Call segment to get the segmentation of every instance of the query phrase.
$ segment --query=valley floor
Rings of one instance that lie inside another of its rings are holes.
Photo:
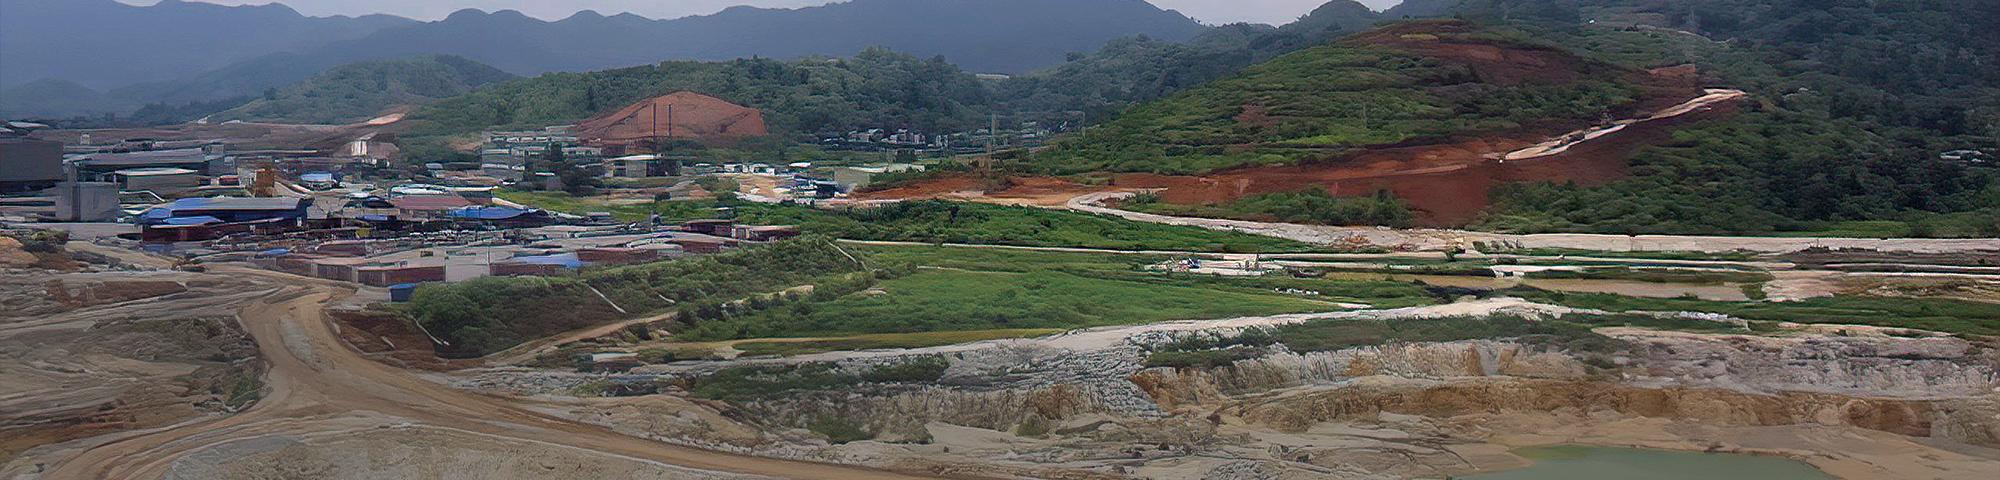
[[[901,315],[911,308],[957,316],[1005,301],[979,292],[1007,290],[1083,328],[1050,328],[991,317],[936,332],[849,333],[693,342],[632,339],[631,329],[673,330],[665,315],[567,334],[476,362],[430,362],[423,338],[347,317],[377,293],[223,262],[200,273],[174,271],[165,259],[76,242],[72,250],[97,253],[130,273],[17,269],[1,302],[43,316],[6,318],[0,341],[10,343],[9,377],[39,379],[0,394],[10,440],[0,473],[11,478],[261,478],[269,476],[487,478],[610,476],[629,478],[1407,478],[1457,475],[1522,466],[1519,446],[1578,444],[1773,455],[1801,460],[1840,478],[1982,478],[2000,465],[2000,350],[1991,339],[1994,274],[1976,268],[1932,265],[1925,252],[1972,252],[1993,247],[1992,241],[1862,241],[1888,258],[1950,271],[1950,281],[1807,268],[1800,257],[1741,256],[1736,250],[1800,250],[1801,239],[1658,239],[1659,259],[1626,258],[1611,240],[1582,236],[1465,236],[1460,232],[1367,230],[1161,218],[1106,209],[1091,195],[1069,203],[1079,210],[1340,244],[1353,236],[1396,235],[1376,245],[1420,244],[1422,250],[1481,243],[1598,250],[1600,255],[1472,254],[1488,268],[1556,261],[1650,263],[1755,282],[1757,290],[1786,302],[1526,290],[1446,287],[1356,278],[1215,277],[1157,272],[1191,257],[1209,257],[1203,269],[1424,267],[1465,263],[1442,253],[1240,255],[873,243],[854,245],[868,256],[918,262],[914,273],[783,315],[744,312],[738,322],[798,322],[816,311]],[[667,357],[625,372],[587,372],[546,366],[550,347],[559,352],[665,351]],[[135,325],[193,317],[218,320],[204,337],[182,340],[108,335],[159,331]],[[1202,301],[1118,294],[1083,303],[1043,302],[1089,292],[1115,292],[1142,283],[1151,293],[1176,292]],[[247,399],[226,378],[258,378]],[[254,352],[202,353],[230,345],[254,345]],[[159,341],[181,346],[183,353],[146,350]],[[134,394],[189,389],[175,399]]]

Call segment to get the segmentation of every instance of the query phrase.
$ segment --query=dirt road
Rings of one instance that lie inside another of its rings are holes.
[[[1788,253],[1815,248],[1842,249],[1869,249],[1888,252],[1939,253],[2000,250],[2000,239],[1906,239],[1742,237],[1657,235],[1539,234],[1524,235],[1437,229],[1400,230],[1384,228],[1327,226],[1168,216],[1127,211],[1104,206],[1105,201],[1132,196],[1133,192],[1102,192],[1074,197],[1066,204],[1069,209],[1153,223],[1202,227],[1216,230],[1237,231],[1324,245],[1368,246],[1420,250],[1442,250],[1454,247],[1471,247],[1475,243],[1506,243],[1518,248],[1558,248],[1604,251],[1678,251],[1715,253],[1737,251]]]
[[[214,269],[219,274],[258,278],[271,290],[243,306],[239,318],[269,364],[266,398],[240,415],[103,438],[77,455],[51,465],[44,479],[161,478],[181,457],[232,441],[269,436],[301,436],[351,430],[359,423],[381,427],[414,424],[499,438],[549,444],[692,469],[789,478],[877,479],[918,478],[892,472],[726,454],[629,437],[601,427],[583,425],[536,412],[524,401],[466,393],[365,358],[343,344],[323,314],[324,306],[354,292],[347,286],[225,264]]]

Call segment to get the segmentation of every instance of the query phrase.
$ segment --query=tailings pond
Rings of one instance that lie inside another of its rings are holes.
[[[1518,469],[1459,477],[1470,480],[1670,480],[1691,479],[1714,480],[1829,480],[1834,478],[1803,462],[1784,458],[1751,455],[1702,453],[1643,449],[1563,445],[1517,449],[1513,453],[1534,462],[1530,466]]]

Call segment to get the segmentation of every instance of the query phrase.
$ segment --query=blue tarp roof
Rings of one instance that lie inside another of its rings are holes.
[[[304,207],[311,204],[311,199],[287,198],[263,198],[218,197],[214,198],[185,198],[176,200],[168,204],[148,209],[140,214],[137,222],[141,225],[189,225],[169,222],[177,217],[216,217],[223,223],[265,220],[273,218],[302,218],[306,212]]]
[[[168,225],[180,226],[203,225],[218,223],[224,223],[223,220],[210,216],[194,216],[192,217],[173,217],[164,219],[163,224]]]
[[[576,269],[584,267],[584,263],[574,252],[554,255],[540,256],[514,257],[511,261],[529,264],[542,265],[560,265],[567,268]]]
[[[453,218],[480,220],[505,220],[515,218],[527,214],[528,210],[516,208],[495,206],[471,206],[450,211],[449,215]]]
[[[335,181],[335,176],[331,173],[305,173],[300,176],[301,181],[308,182],[331,182]]]
[[[152,208],[145,211],[138,217],[142,222],[150,221],[155,222],[165,221],[173,217],[173,211],[170,206],[163,208]]]

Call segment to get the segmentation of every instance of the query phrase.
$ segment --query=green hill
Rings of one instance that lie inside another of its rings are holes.
[[[504,84],[446,100],[415,114],[416,135],[457,135],[504,127],[536,127],[574,122],[647,98],[683,90],[701,93],[745,106],[762,109],[772,132],[797,134],[879,127],[910,127],[943,132],[982,124],[989,93],[977,78],[940,58],[927,59],[871,48],[850,59],[818,58],[787,62],[765,59],[750,59],[722,62],[673,61],[649,66],[585,73],[556,73]]]
[[[1084,111],[1091,120],[1110,120],[1128,107],[1233,75],[1251,65],[1364,30],[1381,20],[1381,16],[1354,0],[1332,0],[1294,22],[1280,27],[1252,24],[1232,24],[1215,27],[1184,43],[1143,36],[1115,39],[1093,53],[1071,55],[1070,61],[1056,67],[1015,77],[996,85],[1000,96],[998,111]]]
[[[1245,69],[1235,76],[1133,108],[1116,120],[1034,156],[1021,166],[1035,172],[1060,174],[1104,171],[1200,174],[1237,166],[1342,158],[1356,146],[1425,144],[1455,138],[1550,131],[1534,122],[1594,122],[1635,100],[1653,98],[1632,72],[1655,67],[1695,64],[1700,85],[1740,88],[1753,96],[1733,116],[1681,126],[1670,137],[1629,154],[1626,178],[1599,184],[1506,183],[1491,191],[1491,205],[1473,228],[1533,232],[2000,237],[2000,168],[1991,159],[2000,145],[2000,31],[1981,22],[2000,13],[2000,4],[1989,2],[1691,0],[1683,3],[1630,0],[1449,0],[1416,4],[1387,16],[1451,14],[1459,19],[1444,24],[1484,25],[1476,30],[1438,35],[1438,44],[1489,45],[1517,53],[1569,59],[1530,70],[1548,75],[1541,81],[1510,83],[1480,71],[1480,64],[1409,46],[1430,36],[1402,24],[1298,52]]]
[[[1577,0],[1562,8],[1526,8],[1530,0],[1464,0],[1457,5],[1457,15],[1535,22],[1537,36],[1602,56],[1654,63],[1694,63],[1712,83],[1747,90],[1758,99],[1741,116],[1677,131],[1673,142],[1635,153],[1629,179],[1598,186],[1524,183],[1500,188],[1482,228],[1526,232],[1552,232],[2000,237],[2000,164],[1951,158],[1943,152],[1966,150],[2000,151],[2000,30],[1992,27],[2000,1],[1728,0],[1646,1],[1630,0]]]
[[[1518,32],[1480,27],[1457,21],[1430,21],[1401,24],[1286,55],[1248,68],[1233,76],[1130,109],[1120,118],[1036,156],[1034,168],[1053,173],[1104,171],[1196,174],[1245,165],[1277,165],[1336,156],[1353,147],[1407,143],[1519,129],[1528,125],[1586,124],[1636,100],[1640,89],[1624,81],[1630,70],[1518,38]],[[1487,52],[1503,52],[1507,60],[1489,61],[1479,57]]]
[[[465,94],[487,85],[514,79],[512,75],[483,64],[455,56],[425,56],[411,58],[369,61],[339,66],[294,85],[266,91],[263,96],[245,105],[214,115],[216,121],[239,120],[274,121],[296,123],[345,123],[373,118],[391,107],[428,104],[440,99]]]

